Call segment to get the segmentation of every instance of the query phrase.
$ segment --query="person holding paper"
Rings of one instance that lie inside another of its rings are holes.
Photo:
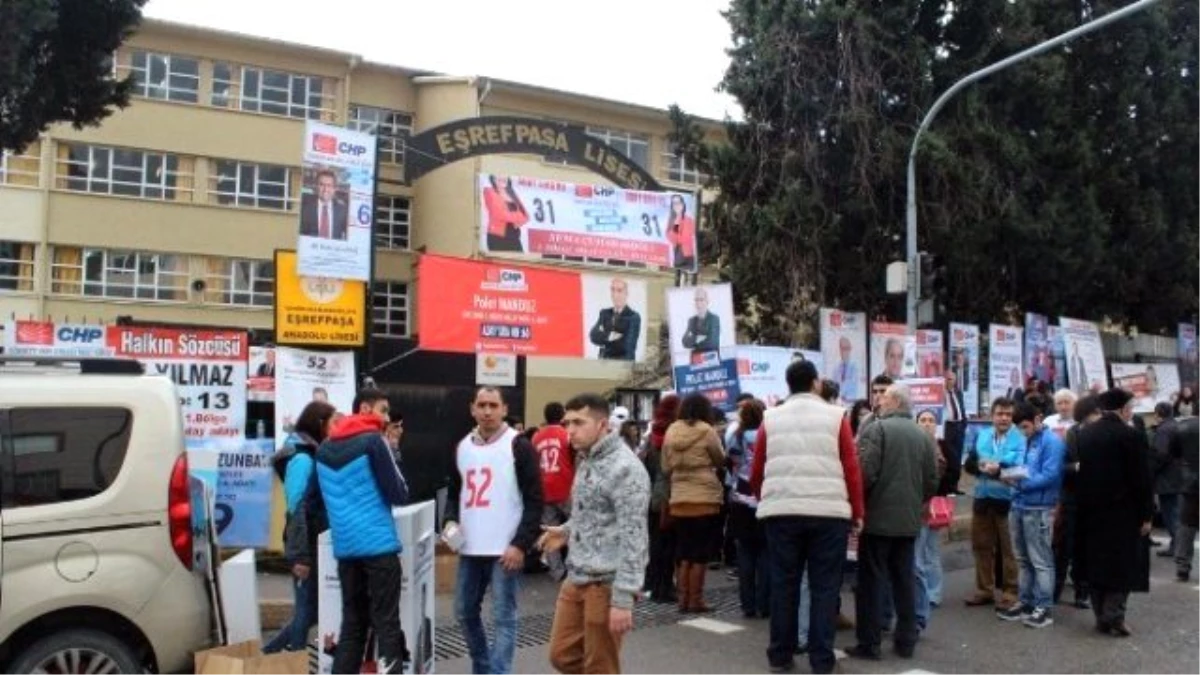
[[[1014,401],[1001,397],[992,402],[992,429],[978,434],[964,464],[964,470],[976,477],[971,533],[976,573],[976,593],[965,601],[968,606],[995,605],[1001,609],[1009,609],[1016,601],[1018,588],[1017,573],[1008,521],[1008,515],[1011,508],[1012,488],[1000,480],[1002,468],[1017,463],[1026,441],[1013,426]],[[1001,599],[997,602],[995,596],[997,557],[1002,564],[1002,578]],[[995,555],[998,547],[1001,555]]]
[[[702,353],[719,349],[720,344],[720,320],[717,315],[709,311],[709,299],[707,289],[700,287],[695,290],[694,299],[696,314],[688,319],[687,329],[682,339],[682,346],[696,353]]]

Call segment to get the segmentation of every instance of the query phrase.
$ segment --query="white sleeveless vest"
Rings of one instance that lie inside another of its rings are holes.
[[[768,440],[762,492],[757,514],[760,519],[775,516],[808,516],[851,519],[851,511],[839,449],[838,438],[844,414],[842,408],[825,403],[815,395],[793,395],[783,405],[766,411],[763,426]]]
[[[523,514],[523,501],[516,475],[513,447],[517,432],[510,427],[489,445],[477,445],[469,436],[460,442],[457,451],[457,468],[463,481],[459,500],[460,512],[460,524],[466,540],[460,554],[474,556],[502,556],[515,535]]]

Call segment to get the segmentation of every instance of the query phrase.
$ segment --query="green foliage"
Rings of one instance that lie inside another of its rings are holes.
[[[53,122],[71,122],[76,128],[97,124],[110,113],[113,106],[124,107],[128,100],[131,83],[113,78],[111,57],[117,48],[139,22],[145,0],[2,0],[0,4],[0,150],[19,151],[31,142]]]
[[[1193,2],[1166,0],[1154,8],[969,87],[943,110],[924,139],[918,158],[919,247],[947,260],[949,285],[944,319],[981,322],[1010,319],[1017,310],[1119,321],[1150,331],[1173,331],[1176,322],[1197,312],[1197,184],[1197,18]],[[1074,0],[948,0],[825,1],[734,0],[727,15],[733,35],[732,61],[721,87],[741,103],[745,121],[726,124],[728,144],[705,146],[688,115],[674,108],[675,140],[710,176],[719,196],[705,214],[707,225],[703,254],[735,285],[736,299],[752,337],[787,344],[813,343],[817,307],[833,306],[903,317],[903,303],[884,295],[883,269],[904,255],[905,164],[914,129],[936,96],[967,74],[1127,3]]]

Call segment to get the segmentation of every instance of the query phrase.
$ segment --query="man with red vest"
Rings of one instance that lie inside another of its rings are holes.
[[[561,425],[565,415],[564,405],[553,401],[544,407],[545,424],[535,434],[532,441],[540,461],[544,503],[542,521],[544,525],[556,526],[566,522],[570,516],[571,490],[574,479],[574,460],[566,429]],[[563,551],[556,550],[547,553],[545,557],[551,574],[556,581],[560,581],[567,575]]]

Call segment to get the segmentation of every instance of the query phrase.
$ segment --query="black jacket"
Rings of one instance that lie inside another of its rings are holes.
[[[319,235],[320,216],[318,210],[318,200],[316,196],[311,194],[302,196],[301,205],[301,217],[300,234],[304,236],[315,237]],[[341,240],[347,240],[348,204],[335,198],[331,204],[330,239]]]
[[[600,347],[599,359],[635,360],[637,345],[640,336],[641,318],[637,312],[625,305],[619,313],[615,313],[613,308],[602,309],[596,322],[590,332],[590,340],[592,344]],[[622,336],[615,340],[609,340],[610,333],[618,333]]]
[[[1200,493],[1200,418],[1192,417],[1177,422],[1168,441],[1168,452],[1172,458],[1177,459],[1181,464],[1181,471],[1183,475],[1184,493],[1194,497]]]
[[[518,435],[513,440],[512,452],[518,486],[522,495],[523,507],[522,517],[510,545],[525,552],[529,552],[540,535],[540,527],[544,502],[543,497],[540,461],[537,452],[528,438]],[[460,517],[460,499],[462,488],[462,477],[457,468],[457,446],[455,446],[451,460],[451,472],[443,522],[458,522]]]
[[[1155,493],[1160,495],[1179,494],[1183,493],[1186,487],[1185,482],[1183,462],[1181,457],[1172,456],[1170,450],[1170,440],[1178,423],[1173,419],[1166,419],[1155,428],[1151,468],[1155,483]]]

